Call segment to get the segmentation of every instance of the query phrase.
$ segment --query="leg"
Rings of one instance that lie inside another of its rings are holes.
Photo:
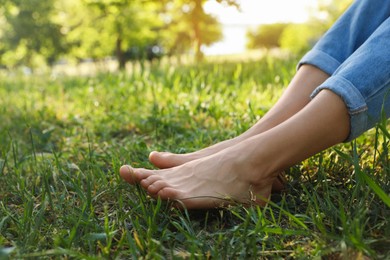
[[[319,87],[313,92],[314,99],[300,111],[285,121],[267,131],[251,137],[225,149],[205,157],[191,161],[170,169],[156,170],[134,169],[128,166],[123,166],[120,171],[122,177],[130,183],[139,182],[151,195],[166,199],[172,199],[181,200],[187,208],[203,208],[219,206],[225,197],[244,203],[251,201],[258,204],[264,204],[270,192],[272,184],[278,172],[289,166],[341,141],[354,138],[378,122],[383,110],[386,117],[390,117],[390,82],[388,73],[390,52],[388,45],[390,34],[390,18],[387,18],[353,54]],[[368,3],[363,0],[358,3]]]
[[[149,160],[156,166],[160,168],[170,168],[187,162],[193,160],[208,156],[241,142],[255,135],[266,131],[279,124],[289,118],[305,106],[310,100],[310,94],[315,88],[326,80],[330,76],[314,66],[308,65],[303,65],[299,70],[280,99],[278,101],[265,116],[252,127],[241,135],[235,138],[221,142],[206,148],[192,153],[184,154],[175,154],[167,152],[152,152],[149,157]]]
[[[268,130],[284,121],[293,115],[305,106],[310,100],[309,96],[312,91],[325,80],[329,77],[328,75],[316,67],[308,65],[303,65],[298,71],[297,73],[282,96],[275,105],[263,118],[247,131],[241,135],[235,138],[221,142],[209,147],[192,153],[184,154],[175,154],[167,152],[151,152],[149,156],[150,162],[161,169],[177,166],[190,161],[211,155],[241,142],[255,135]],[[284,187],[286,182],[283,176],[279,175],[274,182],[272,188],[272,192],[280,192]]]
[[[264,205],[271,191],[271,187],[278,172],[312,155],[344,140],[349,134],[349,115],[343,101],[336,95],[330,91],[324,90],[298,113],[272,129],[251,137],[235,145],[213,154],[169,169],[157,170],[135,169],[128,166],[122,166],[120,173],[123,178],[130,183],[138,182],[151,195],[166,200],[180,200],[186,208],[211,208],[229,203],[228,199],[242,203],[253,203]]]
[[[346,60],[339,67],[333,74],[333,75],[317,88],[312,95],[313,97],[323,89],[328,89],[339,95],[344,101],[349,111],[351,119],[351,132],[347,140],[352,140],[367,130],[371,128],[380,120],[383,114],[387,119],[390,115],[390,75],[389,71],[390,65],[390,49],[389,45],[390,39],[390,17],[385,20],[359,48]]]
[[[207,148],[190,154],[178,155],[170,153],[165,153],[151,152],[149,159],[154,165],[160,168],[167,168],[176,166],[195,159],[210,155],[236,144],[252,136],[263,132],[270,129],[292,116],[308,103],[309,99],[309,94],[340,66],[349,56],[367,40],[370,36],[390,15],[390,2],[385,0],[360,0],[353,3],[350,7],[338,20],[332,27],[320,40],[311,51],[306,54],[299,63],[300,68],[284,94],[274,107],[268,112],[266,116],[250,129],[240,136],[233,139],[222,142]],[[341,42],[344,44],[335,44],[335,42]],[[304,64],[309,64],[314,66],[304,66]]]

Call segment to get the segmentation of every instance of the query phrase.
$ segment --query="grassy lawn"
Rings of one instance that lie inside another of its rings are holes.
[[[221,259],[234,258],[299,258],[352,259],[366,256],[375,259],[384,259],[390,255],[390,195],[389,125],[386,121],[351,143],[343,144],[319,154],[290,169],[287,176],[290,182],[285,193],[273,196],[273,202],[264,208],[245,208],[237,205],[224,209],[204,211],[180,211],[163,202],[151,199],[138,187],[130,187],[119,178],[118,169],[124,162],[139,167],[152,168],[146,157],[153,150],[166,150],[179,153],[189,152],[242,133],[265,113],[279,97],[294,73],[296,60],[269,57],[255,62],[206,63],[199,66],[173,66],[152,67],[125,74],[101,74],[94,77],[9,76],[0,78],[0,259],[29,258],[81,258],[88,259],[169,258]]]

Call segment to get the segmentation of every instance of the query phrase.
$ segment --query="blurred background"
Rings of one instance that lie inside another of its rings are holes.
[[[97,66],[101,69],[112,71],[129,69],[136,62],[169,62],[174,63],[197,62],[214,57],[250,57],[267,53],[271,50],[294,54],[300,54],[310,48],[348,6],[353,0],[182,0],[0,0],[0,69],[4,72],[20,70],[27,74],[55,69],[69,74],[79,72],[78,66],[87,64]]]

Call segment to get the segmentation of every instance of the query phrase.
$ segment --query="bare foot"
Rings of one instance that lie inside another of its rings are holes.
[[[271,187],[280,171],[310,157],[315,154],[345,140],[350,132],[350,118],[346,105],[338,95],[328,90],[323,90],[303,109],[292,117],[274,128],[207,157],[194,160],[172,168],[157,170],[135,169],[128,166],[122,166],[120,170],[121,177],[132,184],[139,183],[150,195],[166,200],[179,200],[185,208],[211,208],[228,204],[232,201],[247,204],[253,204],[264,205],[271,194]]]
[[[171,168],[159,170],[150,170],[138,168],[134,168],[126,165],[121,167],[120,172],[121,177],[131,184],[138,183],[153,197],[159,197],[164,200],[180,201],[180,205],[190,209],[199,208],[213,208],[223,206],[234,203],[265,205],[271,193],[272,183],[275,181],[277,174],[271,173],[266,173],[261,165],[257,161],[248,160],[248,155],[237,154],[237,149],[226,149],[218,153]]]
[[[165,169],[175,167],[186,163],[195,160],[212,155],[210,154],[218,152],[226,145],[221,145],[217,144],[220,146],[215,145],[192,153],[182,154],[176,154],[168,152],[159,152],[155,151],[151,152],[149,156],[149,160],[152,164],[161,169]],[[272,185],[272,192],[278,193],[285,189],[285,186],[287,182],[285,178],[283,173],[280,172]],[[232,140],[229,140],[224,142],[226,143]],[[236,142],[232,142],[233,145]]]

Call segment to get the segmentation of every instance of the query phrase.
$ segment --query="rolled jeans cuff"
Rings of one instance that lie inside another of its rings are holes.
[[[330,75],[332,75],[341,64],[340,62],[328,54],[317,49],[312,49],[304,55],[297,65],[297,69],[298,71],[299,67],[305,64],[309,64],[317,67],[323,71]]]
[[[332,76],[323,83],[313,91],[310,97],[313,99],[322,89],[327,89],[338,95],[344,102],[348,110],[350,117],[350,132],[348,138],[343,142],[348,142],[356,138],[360,135],[367,130],[368,118],[367,112],[368,108],[365,99],[359,91],[351,82],[344,78],[340,76]]]

